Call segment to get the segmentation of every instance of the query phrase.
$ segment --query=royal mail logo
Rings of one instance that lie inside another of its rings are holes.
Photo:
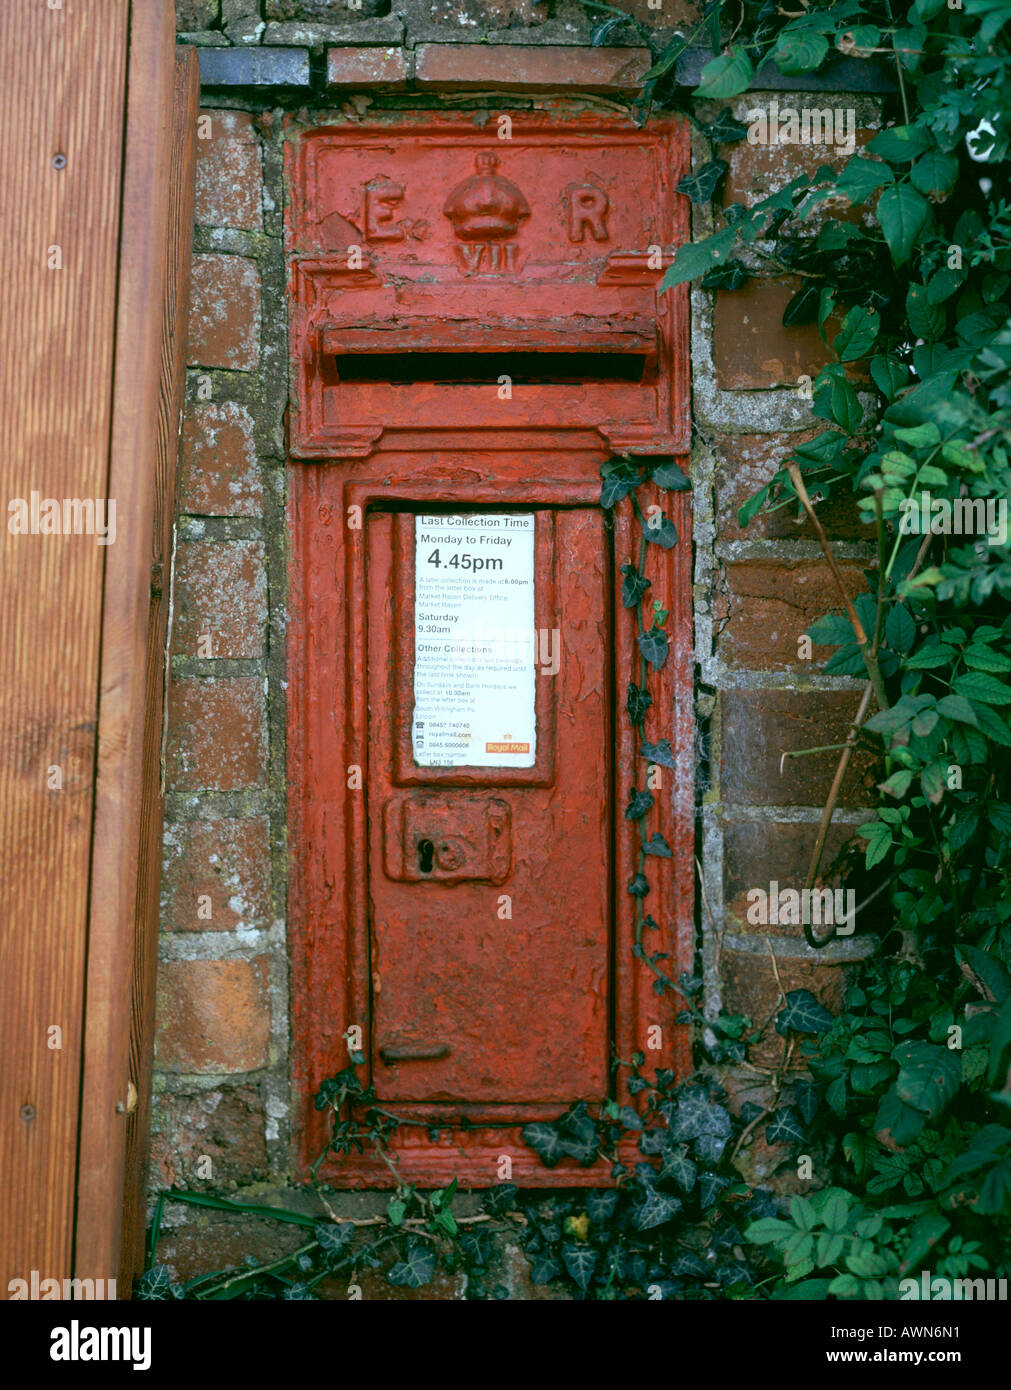
[[[522,754],[528,754],[530,751],[530,743],[506,742],[488,742],[485,745],[485,753]]]

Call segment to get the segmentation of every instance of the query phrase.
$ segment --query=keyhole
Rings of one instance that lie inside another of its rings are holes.
[[[432,841],[428,839],[424,839],[419,841],[417,845],[419,870],[423,873],[428,873],[432,872],[434,857],[434,846]]]

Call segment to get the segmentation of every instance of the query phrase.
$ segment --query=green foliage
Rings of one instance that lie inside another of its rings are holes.
[[[1011,550],[1006,525],[1011,489],[1011,205],[1005,199],[1011,135],[1011,8],[994,0],[970,0],[954,10],[937,0],[816,2],[784,11],[745,2],[731,49],[708,63],[694,97],[732,98],[745,91],[753,72],[770,57],[785,73],[815,72],[835,53],[890,64],[898,86],[880,133],[843,164],[793,179],[749,208],[714,206],[714,234],[679,250],[664,279],[667,288],[695,279],[719,294],[754,276],[792,272],[803,281],[784,312],[784,324],[816,323],[835,358],[813,376],[812,410],[828,427],[790,453],[769,483],[740,507],[742,527],[761,510],[793,506],[800,517],[822,500],[849,497],[878,552],[862,593],[809,627],[811,640],[833,648],[825,672],[866,679],[874,696],[856,738],[882,765],[876,814],[857,831],[874,910],[857,914],[858,928],[877,939],[835,1019],[802,990],[787,996],[775,1025],[796,1040],[813,1074],[813,1109],[777,1106],[766,1136],[802,1133],[834,1185],[746,1232],[780,1262],[785,1276],[774,1297],[890,1297],[906,1270],[1007,1275],[1011,1228],[1011,721]],[[719,145],[729,137],[711,138],[707,168],[718,192]],[[660,104],[678,104],[660,75],[646,98]]]

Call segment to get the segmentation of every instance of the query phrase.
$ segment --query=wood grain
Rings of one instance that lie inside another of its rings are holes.
[[[152,542],[159,445],[164,453],[166,430],[159,430],[163,351],[169,176],[173,138],[174,46],[173,9],[158,0],[134,0],[131,6],[129,76],[108,491],[117,499],[119,534],[108,556],[103,610],[95,814],[88,944],[75,1259],[76,1277],[107,1277],[118,1271],[121,1251],[130,1072],[131,1004],[141,816]]]
[[[44,1278],[71,1275],[76,1143],[82,1051],[82,983],[85,965],[104,567],[115,547],[98,546],[93,535],[11,535],[5,523],[0,541],[0,1034],[0,1289],[36,1268]],[[128,11],[128,0],[68,0],[60,11],[41,4],[4,5],[0,20],[0,109],[4,134],[0,212],[0,296],[5,318],[0,353],[0,502],[16,497],[103,498],[107,496]],[[48,1047],[52,1026],[61,1029],[61,1048]],[[50,785],[53,766],[60,769],[62,790]]]
[[[140,822],[140,877],[138,882],[131,1005],[130,1074],[138,1100],[127,1119],[121,1282],[124,1290],[144,1266],[145,1192],[149,1141],[151,1070],[154,1030],[154,994],[159,923],[163,806],[160,763],[164,709],[166,633],[169,603],[180,419],[184,395],[190,257],[192,246],[195,134],[199,102],[199,64],[194,48],[177,48],[175,58],[172,147],[168,194],[169,209],[166,248],[166,286],[162,304],[161,365],[152,540],[152,575],[147,647],[142,799]]]

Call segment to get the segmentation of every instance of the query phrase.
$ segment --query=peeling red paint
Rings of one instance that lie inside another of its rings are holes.
[[[607,1184],[608,1166],[544,1168],[518,1137],[520,1124],[608,1096],[611,1053],[687,1073],[688,1036],[673,1024],[679,1001],[654,993],[652,973],[633,957],[634,903],[625,886],[637,869],[637,829],[621,815],[632,782],[645,776],[623,709],[628,682],[640,678],[634,615],[621,606],[619,564],[638,555],[639,533],[629,501],[616,507],[612,526],[598,508],[600,466],[615,445],[645,453],[683,452],[686,439],[686,309],[682,292],[658,299],[642,236],[656,236],[668,257],[686,230],[669,183],[686,151],[679,125],[635,133],[625,121],[544,123],[523,128],[531,159],[502,141],[499,184],[474,186],[474,154],[496,144],[494,134],[460,121],[430,121],[396,141],[389,130],[309,133],[289,166],[295,181],[290,221],[295,357],[302,409],[293,422],[292,453],[320,461],[292,464],[288,722],[295,1093],[304,1104],[296,1151],[303,1170],[325,1144],[327,1124],[308,1099],[326,1077],[347,1064],[346,1029],[361,1026],[370,1079],[395,1112],[428,1124],[402,1128],[395,1142],[405,1178],[433,1185],[454,1176],[478,1188],[500,1180],[499,1156],[510,1155],[514,1180],[534,1184]],[[537,677],[537,762],[526,768],[424,768],[413,763],[410,729],[413,689],[413,513],[448,507],[462,511],[520,509],[535,513],[536,626],[561,631],[561,671]],[[649,593],[669,609],[670,659],[652,681],[654,701],[643,736],[670,739],[677,756],[652,812],[675,857],[651,860],[648,908],[662,925],[650,942],[674,975],[693,964],[691,540],[685,496],[641,488],[640,505],[661,504],[682,537],[675,549],[648,546]],[[386,338],[446,352],[590,350],[618,330],[651,343],[655,366],[639,380],[530,382],[504,401],[488,385],[336,379],[334,354],[382,352]],[[394,217],[425,217],[397,192],[421,147],[446,176],[425,194],[441,221],[431,236],[376,240],[365,272],[346,270],[347,227],[366,223],[364,184],[382,174],[383,231]],[[595,198],[569,238],[565,188],[592,180],[598,150],[607,150],[612,224]],[[390,1173],[366,1153],[321,1170],[334,1184],[388,1186]],[[456,243],[519,246],[495,274],[473,273]],[[428,882],[407,869],[420,826],[431,824],[434,871]],[[549,215],[561,227],[563,259],[545,267],[554,245],[543,228]],[[499,893],[513,897],[512,920],[496,916]],[[610,230],[608,244],[592,236],[593,217]],[[656,1051],[646,1043],[651,1024],[663,1030]]]

